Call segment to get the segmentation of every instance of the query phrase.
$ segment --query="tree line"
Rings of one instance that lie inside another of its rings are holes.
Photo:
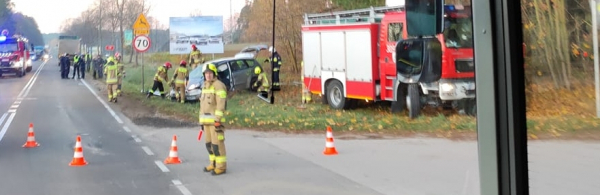
[[[93,4],[91,5],[77,17],[64,21],[61,27],[62,34],[77,35],[82,39],[82,44],[91,45],[99,45],[101,50],[104,50],[103,45],[115,45],[115,50],[125,55],[129,54],[129,62],[132,61],[134,54],[131,44],[125,43],[125,31],[131,28],[141,12],[147,16],[152,7],[143,0],[95,0]],[[146,17],[151,26],[156,28],[157,21],[151,17]]]
[[[0,30],[4,29],[8,30],[11,35],[17,33],[22,35],[29,39],[29,42],[35,45],[44,45],[44,40],[42,34],[39,29],[38,25],[34,18],[28,16],[14,11],[14,4],[9,0],[0,0]]]
[[[275,45],[278,51],[285,60],[286,66],[290,66],[294,72],[300,71],[300,65],[302,58],[302,53],[301,26],[304,21],[304,14],[309,13],[318,13],[342,10],[347,10],[381,6],[385,6],[385,0],[304,0],[300,1],[296,0],[276,0],[276,23],[275,32],[276,38]],[[273,0],[253,0],[252,3],[243,8],[237,22],[237,32],[240,36],[241,41],[246,42],[262,42],[271,43],[272,29]]]

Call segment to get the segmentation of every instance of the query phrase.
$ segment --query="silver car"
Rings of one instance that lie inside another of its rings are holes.
[[[218,78],[228,87],[229,91],[244,89],[250,90],[253,82],[256,81],[257,77],[254,73],[254,68],[261,64],[252,57],[234,57],[232,58],[223,58],[209,61],[199,66],[190,72],[189,81],[186,87],[186,101],[198,101],[201,94],[201,87],[204,81],[203,67],[210,63],[216,64],[218,71]],[[175,92],[173,88],[168,94],[169,98],[174,99],[175,97]]]

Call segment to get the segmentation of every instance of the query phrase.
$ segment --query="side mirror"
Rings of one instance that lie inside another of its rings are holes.
[[[398,81],[404,83],[416,83],[425,82],[425,83],[438,81],[441,77],[442,58],[441,43],[436,37],[429,37],[427,38],[411,38],[399,41],[396,46],[396,64]]]
[[[444,0],[406,0],[405,4],[406,8],[407,32],[409,36],[434,36],[438,34],[443,32],[444,26]]]

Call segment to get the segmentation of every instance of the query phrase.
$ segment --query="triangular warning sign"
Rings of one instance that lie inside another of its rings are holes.
[[[133,29],[138,30],[146,29],[150,29],[150,25],[143,13],[141,13],[138,17],[133,26]]]

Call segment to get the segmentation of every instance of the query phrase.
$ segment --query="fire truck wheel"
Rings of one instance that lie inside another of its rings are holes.
[[[476,99],[471,99],[473,100],[469,100],[466,106],[465,111],[468,115],[472,116],[476,116],[477,112]]]
[[[391,112],[394,113],[398,113],[404,111],[405,108],[406,110],[406,103],[405,99],[407,91],[406,85],[404,84],[400,84],[398,87],[397,91],[396,89],[396,94],[397,100],[392,102],[391,105]]]
[[[332,81],[327,85],[327,89],[326,94],[327,100],[331,108],[336,109],[346,109],[348,106],[347,100],[344,96],[344,90],[342,85],[339,81],[335,80],[336,81]]]
[[[26,68],[26,72],[31,72],[32,68],[31,66],[30,66]]]
[[[408,108],[409,112],[409,117],[412,119],[417,118],[419,115],[421,110],[421,106],[419,88],[419,84],[417,83],[415,84],[409,84],[408,89],[408,95],[406,98],[406,104]]]

